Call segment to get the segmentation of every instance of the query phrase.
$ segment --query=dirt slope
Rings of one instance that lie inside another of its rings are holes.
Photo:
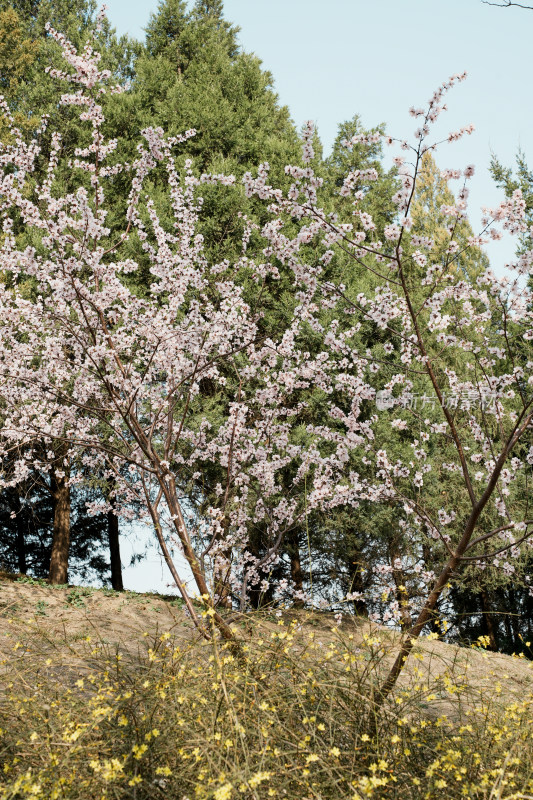
[[[198,640],[198,635],[177,599],[148,594],[123,593],[79,587],[56,587],[15,581],[0,577],[0,685],[8,678],[13,659],[41,658],[45,661],[53,655],[54,665],[65,675],[79,673],[92,645],[134,657],[138,653],[146,653],[147,646],[163,633],[170,632],[173,642],[177,639],[192,643]],[[397,689],[417,682],[432,691],[431,715],[449,712],[456,685],[468,689],[473,702],[490,697],[508,703],[533,693],[533,663],[524,659],[444,643],[422,637],[416,647]],[[356,639],[376,639],[376,651],[380,651],[384,670],[393,659],[399,639],[398,633],[364,623],[347,622],[343,623],[341,633],[355,631]],[[332,639],[332,617],[326,614],[309,617],[299,611],[300,633],[308,637],[309,632],[326,646]],[[276,629],[276,618],[255,620],[251,626],[242,617],[234,624],[241,637],[250,639],[257,635],[257,625],[264,632]],[[295,611],[287,616],[294,620]]]

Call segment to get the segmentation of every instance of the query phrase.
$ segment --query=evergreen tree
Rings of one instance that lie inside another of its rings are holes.
[[[25,35],[19,16],[13,8],[9,7],[0,11],[0,93],[9,99],[16,124],[22,128],[32,128],[34,124],[33,116],[28,117],[19,109],[23,105],[26,88],[26,77],[36,58],[38,48],[37,43]],[[0,138],[4,138],[7,134],[7,130],[3,130],[4,124],[3,119],[0,125]]]
[[[23,483],[12,489],[3,491],[0,497],[0,566],[6,571],[31,575],[37,578],[48,578],[53,535],[54,501],[50,477],[35,472]],[[109,582],[109,564],[104,557],[107,543],[108,524],[105,515],[92,516],[87,513],[86,502],[97,498],[98,494],[76,486],[70,493],[70,543],[68,580]]]

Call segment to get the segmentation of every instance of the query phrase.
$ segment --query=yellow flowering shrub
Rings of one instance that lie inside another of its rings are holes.
[[[512,798],[533,793],[533,693],[527,685],[519,695],[505,699],[505,674],[490,680],[491,690],[473,691],[468,682],[468,663],[460,669],[460,652],[455,663],[427,666],[427,654],[419,649],[393,695],[379,705],[374,700],[381,669],[390,657],[390,642],[382,632],[361,630],[359,624],[336,626],[306,624],[301,613],[275,620],[258,615],[247,623],[250,629],[241,657],[221,642],[207,643],[161,634],[143,637],[144,654],[110,653],[104,642],[80,641],[64,665],[47,650],[32,655],[30,641],[19,643],[8,666],[9,676],[0,705],[0,800],[105,800],[174,798],[196,800],[257,800],[312,797],[328,800],[467,798]]]

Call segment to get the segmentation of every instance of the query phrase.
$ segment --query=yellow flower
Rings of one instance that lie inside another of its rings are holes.
[[[338,747],[333,747],[329,750],[329,754],[330,754],[337,758],[340,756],[340,751]]]
[[[147,750],[148,748],[146,744],[141,744],[143,745],[135,745],[132,749],[135,759],[139,760]]]
[[[252,776],[249,781],[250,788],[254,788],[262,782],[269,779],[272,773],[269,772],[259,772]]]
[[[232,794],[233,786],[231,783],[225,783],[217,789],[214,793],[214,800],[229,800]]]
[[[114,779],[123,772],[123,764],[116,758],[114,758],[109,761],[105,761],[102,768],[102,775],[105,781],[110,781]]]
[[[155,771],[157,775],[161,775],[168,776],[172,775],[172,771],[169,767],[165,766],[166,767],[157,767]]]

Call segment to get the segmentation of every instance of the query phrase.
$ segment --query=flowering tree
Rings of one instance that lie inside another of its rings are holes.
[[[120,88],[106,86],[110,74],[98,70],[99,57],[88,44],[80,56],[63,36],[50,28],[73,72],[51,70],[55,77],[74,86],[61,103],[80,108],[80,118],[90,128],[87,138],[76,150],[70,167],[80,177],[78,190],[61,196],[55,177],[60,165],[61,139],[54,133],[45,181],[37,181],[35,166],[41,152],[35,140],[26,145],[3,104],[15,144],[3,147],[0,200],[3,223],[3,266],[13,277],[13,286],[1,286],[2,330],[0,361],[6,388],[3,395],[3,446],[6,463],[18,452],[14,467],[2,480],[6,487],[24,479],[31,467],[49,471],[51,465],[31,451],[32,442],[48,440],[56,477],[75,482],[76,474],[67,475],[67,460],[76,455],[86,468],[102,471],[115,486],[125,515],[131,502],[142,498],[145,516],[152,521],[165,560],[195,622],[202,627],[185,586],[172,561],[164,531],[166,524],[190,566],[198,590],[223,635],[231,638],[232,633],[216,609],[216,585],[229,582],[244,604],[248,587],[269,570],[285,531],[303,514],[302,485],[317,453],[308,440],[299,444],[291,439],[291,418],[299,409],[288,409],[285,396],[297,385],[304,387],[322,379],[321,358],[309,359],[293,345],[310,311],[313,292],[304,286],[300,299],[300,314],[278,342],[257,330],[261,315],[261,285],[278,275],[278,267],[267,258],[258,263],[245,255],[250,226],[245,227],[242,258],[235,263],[207,263],[201,238],[195,230],[202,199],[196,196],[199,184],[232,184],[232,177],[209,175],[194,178],[190,163],[183,177],[176,173],[172,150],[195,133],[165,140],[161,129],[143,131],[147,145],[138,145],[139,157],[131,166],[112,162],[117,141],[105,141],[102,131],[103,117],[99,97]],[[225,482],[217,490],[218,499],[199,520],[182,501],[182,488],[215,461],[224,470]],[[237,392],[224,417],[214,425],[193,412],[205,380],[225,385],[229,371],[235,376]],[[105,185],[123,170],[132,174],[125,230],[115,239],[106,225]],[[117,254],[133,233],[141,241],[150,265],[152,281],[147,299],[127,288],[124,277],[139,268],[131,259],[119,260]],[[171,231],[163,229],[154,201],[143,192],[150,171],[165,168],[174,216]],[[265,526],[270,547],[259,560],[246,549],[249,523]],[[290,460],[301,464],[290,497],[282,495],[277,477]],[[242,281],[257,283],[257,308],[244,300]],[[33,244],[21,250],[13,233],[14,224],[22,224]],[[26,299],[16,285],[21,275],[35,283],[34,298]],[[329,467],[326,457],[313,465],[316,491]],[[57,451],[64,451],[65,475],[58,475]],[[108,510],[94,503],[94,512]]]
[[[461,245],[458,233],[466,214],[469,181],[475,168],[444,171],[446,181],[463,179],[456,202],[441,207],[447,233],[444,244],[415,232],[410,214],[425,155],[438,145],[426,143],[431,127],[443,109],[443,96],[462,76],[454,76],[434,93],[426,109],[411,109],[412,116],[423,118],[413,147],[403,141],[400,146],[412,157],[395,159],[403,186],[394,198],[398,208],[398,222],[385,229],[385,241],[376,240],[373,218],[357,208],[365,193],[353,189],[361,174],[347,176],[340,195],[353,198],[353,217],[344,223],[320,210],[317,201],[319,183],[309,166],[289,168],[295,182],[287,198],[281,199],[274,189],[269,192],[276,223],[264,231],[277,258],[297,271],[302,243],[318,242],[323,250],[319,263],[328,264],[340,247],[373,274],[373,289],[352,296],[341,286],[322,282],[323,304],[335,308],[325,339],[332,391],[331,416],[338,424],[320,433],[349,458],[349,451],[356,453],[358,469],[344,475],[344,481],[324,492],[324,507],[365,502],[393,506],[404,533],[403,548],[393,564],[374,564],[374,570],[383,576],[382,596],[395,598],[386,612],[389,619],[404,623],[405,635],[399,656],[381,690],[384,697],[390,691],[418,635],[429,622],[446,589],[465,566],[484,569],[488,566],[516,574],[533,526],[528,506],[528,483],[531,477],[533,400],[529,341],[533,338],[531,291],[526,282],[533,263],[533,251],[524,252],[509,268],[511,275],[499,278],[481,261],[474,276],[465,267],[465,255],[482,245],[487,237],[500,238],[499,226],[517,236],[527,231],[524,202],[519,191],[486,215],[484,232]],[[401,603],[393,591],[392,578],[397,571],[418,585],[418,601]],[[284,237],[282,215],[303,221],[297,238]],[[264,176],[255,181],[249,176],[248,191],[266,193]],[[453,142],[474,129],[472,125],[450,134],[445,141]],[[307,133],[307,158],[311,158],[311,127]],[[374,138],[357,136],[348,146]],[[361,340],[375,343],[362,351]],[[369,172],[364,178],[369,182],[377,177]],[[405,459],[406,444],[413,454]]]
[[[285,168],[294,181],[287,194],[269,185],[267,163],[244,177],[245,192],[266,202],[271,219],[261,230],[264,248],[255,258],[247,252],[253,224],[244,218],[243,252],[235,262],[210,263],[196,229],[203,184],[233,184],[232,176],[194,174],[191,163],[178,175],[172,152],[195,133],[166,139],[160,129],[147,128],[133,165],[113,161],[116,143],[104,139],[101,94],[114,90],[89,44],[80,56],[62,35],[50,29],[72,71],[52,73],[73,87],[61,102],[79,108],[89,131],[70,164],[80,183],[77,191],[63,195],[55,181],[61,150],[60,137],[54,133],[46,179],[34,179],[39,143],[25,144],[3,104],[14,141],[1,152],[0,198],[3,232],[2,260],[14,283],[0,288],[3,457],[16,467],[2,478],[5,486],[24,480],[30,468],[50,468],[29,452],[37,439],[49,442],[56,470],[59,449],[110,479],[125,514],[131,501],[141,499],[168,566],[196,625],[208,636],[169,553],[169,536],[182,550],[209,615],[225,638],[234,636],[216,607],[227,585],[244,607],[249,588],[266,580],[285,534],[311,510],[371,504],[393,508],[405,537],[394,564],[373,565],[383,579],[382,596],[391,596],[386,619],[404,622],[405,636],[398,658],[381,692],[389,693],[414,642],[432,615],[447,586],[465,564],[515,570],[532,529],[526,495],[533,454],[529,441],[533,411],[528,378],[528,342],[533,336],[531,293],[524,281],[533,261],[533,252],[522,255],[508,278],[499,279],[485,266],[473,277],[463,266],[464,249],[479,248],[486,233],[498,238],[497,223],[516,234],[525,232],[524,204],[519,192],[487,216],[485,233],[460,244],[459,227],[464,218],[472,169],[445,172],[446,180],[464,178],[456,203],[442,205],[448,238],[437,243],[414,230],[410,213],[430,130],[443,108],[442,97],[461,76],[454,76],[433,95],[426,110],[411,109],[422,121],[414,146],[400,145],[413,159],[395,158],[402,186],[393,198],[399,215],[378,240],[373,216],[359,208],[377,172],[348,173],[339,192],[351,210],[346,222],[319,207],[320,180],[311,169],[313,126],[304,131],[303,164]],[[293,319],[284,331],[264,331],[261,300],[264,285],[290,273],[297,303]],[[122,171],[132,176],[124,229],[120,235],[106,227],[106,186]],[[121,253],[132,235],[140,239],[153,276],[148,295],[140,297],[125,279],[140,266]],[[187,488],[215,463],[225,476],[200,516],[187,501]],[[359,293],[327,278],[339,251],[373,276]],[[154,169],[165,169],[174,217],[170,228],[162,224],[148,182]],[[205,381],[227,387],[230,375],[235,396],[213,421],[201,414]],[[311,387],[327,398],[328,418],[321,424],[303,423],[306,393]],[[419,586],[418,597],[401,602],[388,584],[398,573]],[[255,525],[266,531],[267,551],[261,558],[251,552],[247,538]],[[16,287],[20,275],[35,282],[34,298],[28,300]],[[32,244],[22,249],[12,233],[15,222],[24,226]],[[383,133],[357,135],[345,145],[374,143]],[[321,343],[312,355],[301,346],[311,331]],[[447,137],[451,142],[474,129],[471,125]],[[242,288],[252,282],[258,287],[255,295]],[[287,486],[286,467],[292,467],[292,486]]]

